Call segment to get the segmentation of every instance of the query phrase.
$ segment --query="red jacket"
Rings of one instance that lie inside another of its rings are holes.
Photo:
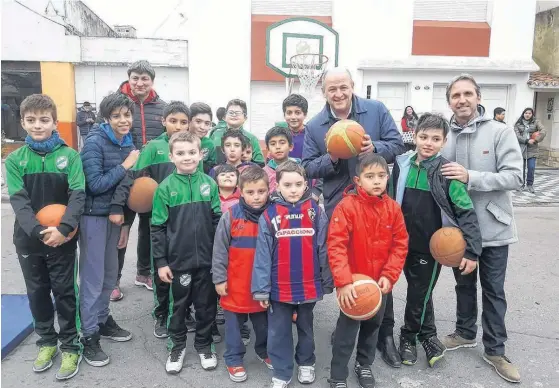
[[[386,194],[381,197],[370,196],[359,186],[349,186],[344,192],[344,197],[336,207],[331,218],[327,242],[329,262],[336,288],[352,283],[352,274],[356,273],[370,276],[377,281],[382,277],[386,277],[393,286],[397,282],[404,265],[408,248],[408,237],[402,212],[399,205]]]
[[[401,119],[401,127],[403,132],[408,132],[412,130],[412,129],[409,128],[407,124],[407,117],[406,119],[405,117]]]

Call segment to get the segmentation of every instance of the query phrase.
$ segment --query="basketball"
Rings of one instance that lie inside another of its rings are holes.
[[[351,120],[340,120],[331,126],[326,135],[326,143],[327,151],[333,156],[342,159],[348,159],[358,155],[361,151],[363,138],[365,134],[365,130],[363,128],[358,122]]]
[[[538,131],[534,132],[533,132],[531,136],[532,141],[533,140],[537,140],[538,136],[539,138],[540,132]]]
[[[128,207],[132,210],[138,213],[145,213],[151,211],[152,207],[152,203],[155,191],[158,185],[156,181],[149,177],[140,177],[135,180],[131,188],[128,200]]]
[[[342,312],[351,319],[358,320],[366,320],[371,318],[376,315],[382,304],[382,294],[379,286],[371,277],[360,274],[353,274],[352,277],[354,286],[358,297],[355,299],[356,305],[350,308],[345,308],[340,305],[338,298],[338,303]]]
[[[36,218],[41,225],[47,227],[55,226],[54,227],[59,226],[61,222],[66,210],[66,206],[61,204],[52,204],[44,207],[36,214]],[[72,239],[77,232],[77,228],[67,236],[67,239]]]
[[[442,265],[450,267],[458,267],[464,257],[466,243],[460,230],[455,227],[443,227],[434,233],[430,240],[430,251],[435,260]]]

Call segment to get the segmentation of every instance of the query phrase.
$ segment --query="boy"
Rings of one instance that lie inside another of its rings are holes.
[[[158,274],[162,281],[170,284],[170,297],[173,302],[168,321],[169,347],[170,352],[166,364],[167,373],[176,374],[181,371],[186,351],[186,340],[187,328],[185,320],[191,301],[194,305],[196,317],[196,333],[194,346],[199,355],[202,367],[206,370],[216,369],[217,359],[212,350],[212,325],[215,319],[217,299],[211,276],[212,252],[214,235],[221,214],[218,190],[217,186],[211,178],[197,169],[202,157],[200,139],[191,132],[180,132],[173,135],[169,141],[170,159],[175,164],[176,170],[160,183],[154,194],[151,224],[151,236],[153,260],[158,269]]]
[[[99,367],[109,364],[109,358],[100,347],[100,336],[106,337],[118,342],[129,341],[132,337],[131,333],[119,327],[110,314],[109,305],[111,293],[116,285],[118,273],[118,262],[117,243],[129,232],[120,228],[124,221],[123,210],[126,201],[125,190],[116,193],[117,187],[138,159],[139,151],[135,150],[130,133],[134,104],[127,96],[115,92],[104,98],[100,105],[100,115],[106,121],[90,133],[81,152],[86,184],[86,199],[84,213],[80,220],[80,305],[82,328],[82,342],[84,346],[84,358],[89,365]]]
[[[221,217],[214,243],[212,268],[214,284],[224,310],[226,335],[226,349],[224,356],[231,381],[240,382],[247,380],[247,374],[243,364],[243,358],[246,350],[241,337],[241,327],[250,316],[256,335],[255,350],[258,358],[270,369],[271,365],[267,352],[267,333],[268,327],[266,310],[258,302],[253,300],[250,287],[256,242],[258,231],[258,221],[260,216],[268,206],[268,183],[266,173],[258,166],[250,166],[241,173],[239,186],[241,191],[241,198],[239,203],[235,205]]]
[[[302,166],[292,161],[287,161],[277,168],[278,191],[271,196],[272,202],[260,217],[251,288],[254,300],[259,301],[262,307],[268,308],[269,335],[268,340],[268,351],[274,370],[271,387],[276,388],[286,388],[290,382],[293,372],[293,340],[291,324],[294,304],[298,309],[298,317],[296,321],[298,336],[298,343],[295,352],[295,359],[298,365],[298,381],[305,385],[315,381],[315,364],[313,324],[313,310],[315,305],[324,295],[332,292],[332,280],[327,260],[326,243],[327,225],[328,221],[325,213],[312,198],[306,182],[305,170]]]
[[[290,157],[302,159],[302,154],[304,139],[304,132],[305,128],[304,121],[306,118],[308,111],[308,101],[303,96],[296,94],[292,94],[283,100],[282,106],[284,117],[292,136],[292,142],[293,146],[289,154]]]
[[[238,131],[248,138],[248,142],[251,144],[253,152],[252,157],[253,162],[263,166],[265,162],[257,137],[251,133],[244,130],[243,126],[247,118],[247,104],[242,100],[238,99],[234,99],[229,101],[226,107],[226,113],[225,120],[227,124],[227,128],[215,130],[212,135],[212,139],[216,148],[222,147],[222,137],[228,130]],[[225,154],[220,150],[217,154],[218,159],[218,163],[223,163]]]
[[[255,163],[249,161],[244,163],[242,160],[242,154],[243,152],[249,144],[249,140],[242,132],[234,130],[228,130],[223,135],[221,139],[222,147],[225,158],[225,163],[234,167],[241,173],[243,169]],[[215,177],[215,168],[212,168],[209,173],[210,177]]]
[[[415,153],[398,156],[393,170],[392,185],[395,200],[401,205],[409,237],[409,249],[404,268],[408,286],[404,322],[401,332],[399,351],[404,365],[414,365],[417,360],[416,340],[422,344],[430,367],[434,366],[444,355],[446,348],[437,337],[432,296],[441,268],[431,255],[429,247],[429,242],[433,234],[443,226],[455,226],[461,229],[466,242],[465,258],[474,261],[469,265],[465,259],[460,266],[463,276],[472,273],[482,249],[479,223],[465,184],[459,181],[443,178],[440,168],[449,162],[440,156],[439,152],[445,144],[449,130],[449,125],[445,118],[439,115],[427,113],[419,118],[415,133],[416,149]]]
[[[56,379],[61,380],[69,379],[78,373],[82,350],[78,340],[79,320],[75,290],[77,286],[75,267],[77,237],[68,239],[69,234],[78,227],[79,218],[83,211],[85,199],[85,182],[79,154],[65,144],[56,130],[57,122],[57,110],[53,100],[46,95],[35,94],[25,98],[20,106],[21,124],[27,133],[26,145],[11,153],[6,159],[6,176],[10,202],[15,213],[14,234],[13,239],[25,282],[35,330],[38,336],[39,353],[33,364],[34,372],[43,372],[50,368],[58,352],[58,339],[61,343],[62,359],[60,368],[56,374]],[[36,213],[44,207],[56,203],[66,205],[66,210],[59,227],[43,227],[36,221]],[[55,332],[51,290],[54,296],[58,318],[59,333]]]
[[[355,304],[356,293],[351,276],[358,273],[369,276],[377,282],[383,294],[381,307],[375,316],[367,320],[357,321],[350,318],[340,311],[333,339],[330,384],[330,388],[347,388],[348,363],[355,346],[356,337],[358,332],[356,363],[354,368],[360,387],[371,388],[376,385],[371,369],[374,360],[379,330],[384,314],[386,297],[400,276],[407,252],[408,238],[402,213],[398,204],[385,194],[389,172],[388,166],[384,158],[374,153],[368,153],[361,157],[357,169],[357,175],[353,179],[355,184],[345,189],[343,198],[336,207],[331,218],[328,236],[328,257],[337,290],[337,297],[341,306],[348,307]],[[371,216],[363,217],[364,213]]]
[[[268,175],[270,192],[273,193],[276,189],[277,184],[276,179],[276,168],[287,160],[292,160],[300,164],[300,159],[290,159],[289,155],[293,148],[293,141],[291,133],[288,129],[278,126],[274,126],[265,134],[265,142],[269,153],[270,159],[264,168],[264,169]]]
[[[202,151],[203,171],[207,174],[216,164],[216,150],[213,142],[207,135],[212,123],[212,111],[210,106],[201,102],[198,102],[191,104],[190,109],[191,117],[189,130],[200,138]]]
[[[215,180],[218,186],[221,205],[221,210],[223,214],[230,208],[238,203],[241,195],[238,186],[239,171],[234,166],[227,164],[221,164],[223,165],[216,166],[214,170],[215,176]]]
[[[253,150],[251,144],[248,144],[244,150],[243,151],[242,156],[241,158],[242,162],[250,162],[252,159]]]

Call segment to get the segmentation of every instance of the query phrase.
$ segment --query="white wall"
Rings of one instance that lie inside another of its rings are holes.
[[[538,92],[537,95],[536,116],[544,126],[547,132],[546,137],[542,143],[542,147],[548,148],[559,149],[559,93],[553,92]],[[553,111],[551,116],[548,120],[547,103],[549,98],[555,98]]]

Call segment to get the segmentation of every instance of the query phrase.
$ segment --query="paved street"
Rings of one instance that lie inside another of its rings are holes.
[[[522,242],[512,247],[509,264],[507,287],[509,309],[507,319],[509,338],[507,355],[520,367],[524,387],[559,387],[559,327],[557,323],[559,271],[557,267],[557,232],[559,228],[559,207],[524,207],[515,209]],[[218,369],[212,372],[203,371],[193,349],[191,335],[184,369],[179,376],[167,376],[164,370],[166,355],[164,342],[153,337],[150,310],[153,299],[149,291],[133,286],[134,270],[134,248],[127,255],[122,284],[125,297],[122,301],[112,304],[113,314],[119,323],[133,332],[134,339],[127,343],[114,343],[103,340],[102,345],[111,358],[111,364],[102,368],[94,368],[82,362],[79,376],[65,383],[55,382],[54,375],[59,359],[53,369],[42,374],[34,374],[30,368],[36,352],[35,342],[36,336],[32,335],[2,363],[2,382],[4,387],[113,387],[117,388],[136,387],[233,387],[237,385],[228,379],[222,358],[223,343],[217,347],[220,358]],[[379,388],[469,387],[476,388],[492,388],[509,386],[499,378],[481,358],[482,346],[476,348],[447,353],[446,360],[436,369],[427,369],[423,351],[419,350],[420,358],[416,366],[391,369],[380,360],[375,361],[373,370]],[[317,387],[326,387],[331,353],[329,339],[338,311],[335,300],[330,297],[316,307],[315,326],[317,365]],[[2,293],[25,293],[25,288],[11,241],[13,217],[9,204],[2,204]],[[455,318],[454,310],[455,300],[451,271],[444,269],[435,292],[435,303],[439,333],[444,334],[452,330]],[[245,359],[250,378],[243,386],[249,388],[269,386],[269,372],[256,361],[254,351],[249,349]],[[397,327],[401,324],[406,280],[402,277],[395,290]],[[355,376],[350,374],[349,387],[357,387]],[[133,233],[129,247],[135,247],[137,234]]]

